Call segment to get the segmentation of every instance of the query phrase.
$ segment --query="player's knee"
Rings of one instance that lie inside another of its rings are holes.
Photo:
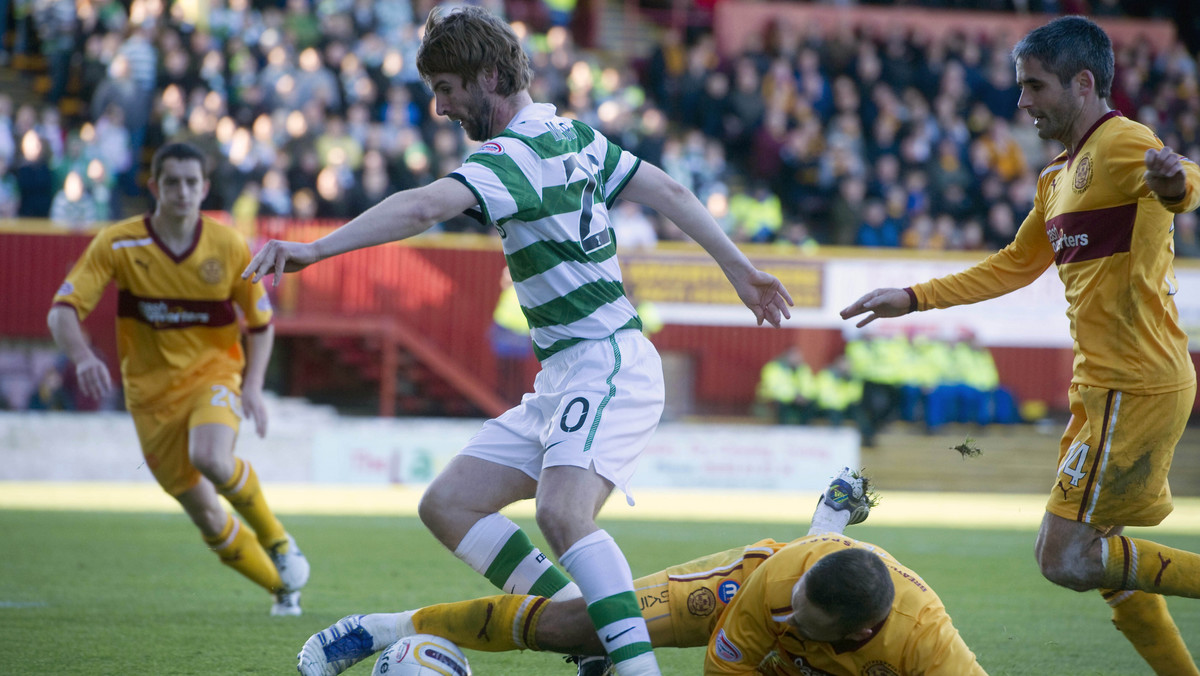
[[[230,515],[220,506],[205,510],[201,518],[203,523],[198,525],[202,531],[206,533],[219,534],[225,526]]]
[[[1039,551],[1037,559],[1040,571],[1048,581],[1071,590],[1083,592],[1097,588],[1099,584],[1097,577],[1081,559],[1068,560],[1061,557],[1049,556],[1045,551]]]
[[[536,629],[536,639],[540,649],[570,654],[589,655],[604,655],[604,649],[587,613],[586,604],[581,597],[570,601],[548,604]]]
[[[189,448],[189,458],[193,466],[202,474],[216,485],[222,485],[230,480],[236,467],[231,454],[213,446],[205,445],[197,445]]]
[[[578,540],[596,529],[594,523],[590,518],[564,510],[559,510],[544,508],[539,505],[535,517],[540,530],[552,550],[555,554],[560,556]]]

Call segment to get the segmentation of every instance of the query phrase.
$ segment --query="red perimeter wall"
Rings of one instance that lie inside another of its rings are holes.
[[[335,322],[338,317],[392,315],[419,329],[423,335],[494,389],[496,368],[486,338],[504,261],[494,238],[470,237],[435,237],[422,244],[382,246],[331,259],[287,279],[272,292],[280,316],[319,316]],[[669,325],[653,337],[661,352],[686,355],[693,367],[695,406],[700,413],[741,414],[748,412],[762,364],[797,341],[813,364],[821,367],[843,351],[842,335],[836,330]],[[91,237],[91,233],[0,231],[0,338],[49,339],[44,317],[57,286]],[[1071,352],[1065,349],[993,348],[1002,381],[1023,400],[1038,399],[1059,410],[1065,408],[1065,395],[1071,372]],[[85,324],[116,370],[114,330],[115,294],[112,290]],[[275,222],[263,225],[264,234],[308,241],[322,234],[329,226]]]

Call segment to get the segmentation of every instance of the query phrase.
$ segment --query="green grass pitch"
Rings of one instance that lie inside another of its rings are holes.
[[[288,515],[284,520],[312,561],[313,575],[303,597],[302,618],[269,618],[269,596],[217,562],[182,513],[160,514],[0,510],[0,674],[293,674],[297,650],[309,635],[349,613],[397,610],[494,593],[490,586],[438,545],[414,517]],[[1096,593],[1079,594],[1055,587],[1039,576],[1032,558],[1033,533],[1024,531],[886,527],[867,524],[850,528],[848,534],[881,545],[918,572],[938,591],[966,640],[991,675],[1131,676],[1150,672],[1110,622],[1108,609]],[[788,540],[801,534],[803,526],[745,523],[689,523],[615,520],[602,523],[623,547],[636,576],[693,557],[769,537]],[[556,655],[529,653],[484,654],[468,653],[477,676],[573,676],[573,670]],[[1200,649],[1200,600],[1170,599],[1170,607],[1193,651]],[[701,670],[701,649],[658,651],[665,674],[698,674]],[[1164,534],[1157,539],[1179,548],[1200,551],[1200,536]],[[364,662],[347,673],[368,675],[372,663]],[[532,522],[517,520],[536,536]]]

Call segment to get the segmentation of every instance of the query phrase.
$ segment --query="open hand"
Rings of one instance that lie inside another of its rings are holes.
[[[260,388],[248,388],[243,391],[241,401],[244,416],[254,421],[256,434],[261,438],[266,436],[268,419],[266,405]]]
[[[81,361],[76,365],[76,376],[80,389],[85,396],[93,400],[99,400],[110,392],[113,388],[111,375],[105,363],[93,354],[88,358]]]
[[[298,271],[317,261],[317,253],[313,244],[276,240],[270,240],[252,259],[241,275],[243,279],[250,278],[252,282],[257,282],[268,274],[274,274],[272,286],[277,286],[284,273]]]
[[[857,323],[856,327],[861,328],[878,318],[896,317],[908,314],[910,308],[911,298],[905,290],[897,288],[881,288],[869,292],[841,311],[840,315],[844,320],[868,312],[872,313]]]
[[[755,270],[746,281],[745,285],[735,284],[739,297],[754,314],[760,327],[764,321],[779,329],[782,319],[791,317],[789,306],[793,305],[793,301],[788,291],[776,277],[760,270]]]

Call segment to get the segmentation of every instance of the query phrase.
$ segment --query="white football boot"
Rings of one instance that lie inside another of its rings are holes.
[[[270,616],[299,616],[303,613],[300,604],[300,591],[280,591],[275,594],[275,601],[270,612]]]
[[[288,533],[286,551],[279,551],[283,548],[282,544],[268,550],[269,557],[276,567],[285,590],[291,592],[298,591],[304,587],[309,577],[310,569],[309,563],[292,536]]]
[[[372,656],[401,638],[416,633],[411,621],[413,611],[406,612],[347,616],[325,629],[313,635],[306,641],[298,655],[297,670],[305,676],[336,676],[361,661]]]

